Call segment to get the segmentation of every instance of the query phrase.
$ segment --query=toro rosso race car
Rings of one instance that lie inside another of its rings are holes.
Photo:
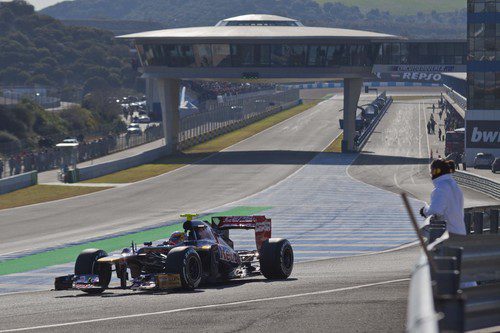
[[[55,290],[77,289],[92,294],[102,293],[109,285],[114,270],[122,289],[147,290],[182,289],[190,290],[196,288],[202,283],[210,283],[261,274],[268,279],[285,279],[289,277],[293,268],[294,256],[292,247],[287,239],[271,238],[271,220],[263,216],[212,217],[211,223],[193,220],[196,214],[185,214],[186,220],[183,225],[184,232],[175,232],[168,241],[153,245],[150,241],[139,249],[132,243],[131,247],[123,249],[120,255],[110,256],[104,251],[97,249],[86,249],[76,258],[74,274],[55,278]],[[229,229],[255,229],[256,250],[235,250],[234,245],[229,236]]]

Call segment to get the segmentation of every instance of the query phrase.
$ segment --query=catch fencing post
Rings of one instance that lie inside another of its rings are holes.
[[[491,209],[493,210],[490,210],[490,234],[492,234],[492,233],[496,234],[498,233],[499,221],[499,210],[495,209]]]
[[[466,234],[470,234],[471,233],[472,219],[472,213],[468,212],[464,214],[464,221],[466,230]]]
[[[483,234],[483,216],[484,218],[483,212],[474,212],[473,218],[474,222],[473,231],[474,229],[474,234]]]

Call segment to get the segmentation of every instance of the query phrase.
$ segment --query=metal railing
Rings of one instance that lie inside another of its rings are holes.
[[[139,134],[134,134],[124,133],[117,135],[112,134],[91,140],[81,142],[78,148],[78,162],[84,162],[152,142],[163,138],[163,133],[161,125],[157,123],[149,126]],[[0,157],[0,178],[2,178],[36,170],[40,172],[59,168],[64,162],[67,155],[57,148],[45,148],[36,150],[28,150],[8,156]],[[65,164],[69,164],[68,160]]]
[[[184,149],[191,146],[208,140],[219,135],[236,129],[273,114],[281,111],[299,103],[300,98],[298,89],[281,92],[274,92],[270,94],[247,97],[232,100],[231,102],[227,102],[211,105],[208,111],[202,112],[181,118],[179,138],[179,148]]]
[[[500,199],[500,183],[494,181],[490,179],[473,174],[467,172],[457,171],[452,174],[456,182],[460,185],[474,190],[485,194],[495,198]]]
[[[429,242],[431,243],[427,248],[431,255],[430,260],[433,265],[429,265],[426,257],[422,256],[412,275],[409,301],[408,306],[407,331],[412,332],[436,332],[426,328],[438,326],[440,331],[447,332],[461,332],[496,327],[500,324],[500,237],[498,233],[499,215],[499,206],[467,209],[465,213],[467,236],[454,235],[438,238],[446,231],[446,223],[437,220],[431,221]],[[421,293],[428,293],[429,283],[432,284],[432,298],[425,298]]]
[[[455,102],[464,110],[466,110],[467,106],[467,98],[466,98],[458,93],[448,86],[446,85],[443,86],[448,90],[446,92],[449,97]]]

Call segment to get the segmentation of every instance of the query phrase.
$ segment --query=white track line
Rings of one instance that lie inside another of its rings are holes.
[[[320,291],[304,293],[273,297],[264,298],[240,301],[216,304],[183,308],[161,311],[137,314],[126,315],[93,319],[71,322],[55,324],[35,326],[4,330],[0,330],[0,332],[14,332],[35,330],[65,327],[72,326],[116,320],[135,318],[142,317],[161,315],[197,310],[207,309],[231,306],[254,303],[296,298],[308,296],[313,296],[360,289],[365,288],[384,285],[401,282],[405,282],[411,280],[408,278],[401,279],[398,279],[354,286]]]

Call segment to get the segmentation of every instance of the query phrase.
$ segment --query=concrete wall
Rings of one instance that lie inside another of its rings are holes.
[[[147,163],[151,162],[164,156],[168,153],[165,147],[161,147],[152,150],[146,151],[136,155],[122,159],[102,163],[86,167],[80,168],[79,171],[79,180],[81,181],[95,178],[123,170],[141,165]]]
[[[0,194],[3,194],[11,192],[37,184],[37,171],[30,171],[32,172],[25,173],[18,175],[0,179]]]

